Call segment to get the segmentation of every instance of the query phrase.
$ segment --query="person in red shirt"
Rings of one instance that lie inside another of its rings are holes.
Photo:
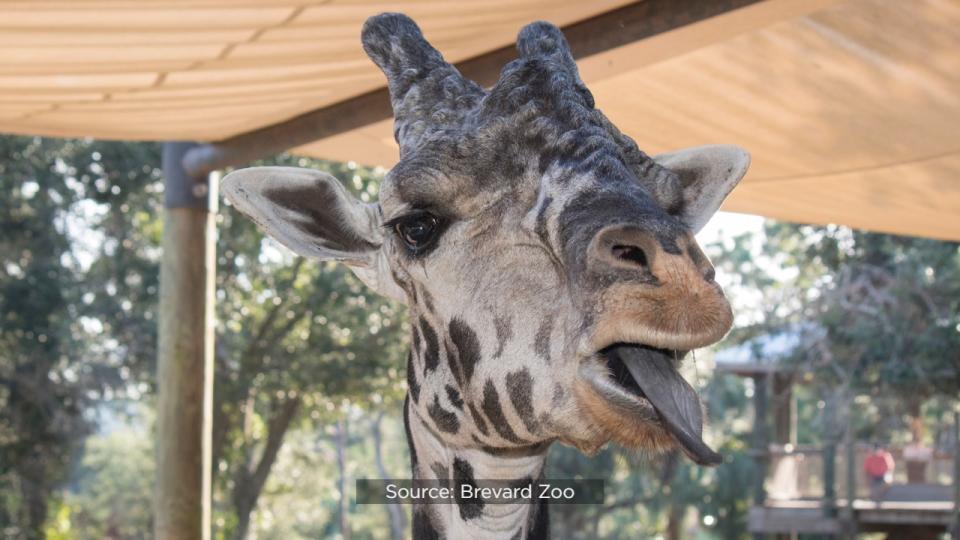
[[[879,444],[875,444],[873,449],[866,457],[863,465],[864,471],[870,480],[871,497],[876,500],[881,499],[885,494],[889,486],[889,482],[892,478],[895,465],[892,455],[884,448]]]

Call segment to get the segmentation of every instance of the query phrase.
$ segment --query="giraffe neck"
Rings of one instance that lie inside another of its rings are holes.
[[[548,447],[544,445],[509,451],[497,451],[472,448],[458,448],[445,444],[411,406],[408,398],[404,406],[404,418],[412,465],[413,478],[417,480],[441,480],[456,483],[477,480],[516,481],[535,481],[542,478]],[[413,504],[413,540],[423,540],[445,538],[462,538],[528,540],[547,538],[549,529],[546,503],[530,502],[499,504],[482,504],[473,500],[448,504]]]

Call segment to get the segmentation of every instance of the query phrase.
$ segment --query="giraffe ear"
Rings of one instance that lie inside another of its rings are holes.
[[[349,266],[360,279],[379,293],[402,300],[406,297],[393,280],[386,258],[381,248],[383,239],[379,206],[361,201],[348,192],[336,178],[324,172],[308,169],[285,167],[253,167],[230,172],[222,181],[221,189],[232,205],[252,219],[264,232],[299,255],[313,259],[339,261]]]
[[[675,214],[696,233],[706,224],[728,195],[745,175],[750,163],[750,155],[742,148],[731,145],[709,145],[680,150],[656,156],[654,160],[660,165],[676,173],[679,178],[679,185],[665,205],[671,212]]]

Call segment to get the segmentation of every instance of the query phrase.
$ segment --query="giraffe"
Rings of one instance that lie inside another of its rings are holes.
[[[401,158],[383,179],[377,203],[359,202],[331,175],[308,169],[270,167],[239,169],[223,179],[223,191],[232,204],[282,244],[304,257],[343,262],[370,288],[407,304],[412,325],[404,416],[414,479],[455,481],[541,479],[548,448],[557,441],[591,455],[608,442],[651,451],[680,449],[697,464],[714,465],[722,459],[702,439],[702,405],[695,391],[676,371],[685,352],[720,341],[732,325],[732,313],[708,260],[693,238],[747,171],[749,156],[743,149],[726,145],[695,147],[650,158],[597,109],[560,30],[547,22],[534,22],[519,31],[517,59],[504,66],[499,81],[487,90],[461,76],[425,39],[417,25],[403,14],[386,13],[370,18],[362,28],[362,47],[387,78]],[[413,504],[413,538],[548,538],[548,505],[533,501],[489,505],[473,499],[450,504]]]

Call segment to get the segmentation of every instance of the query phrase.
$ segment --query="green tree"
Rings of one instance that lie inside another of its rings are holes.
[[[48,507],[58,486],[66,480],[69,466],[76,460],[84,439],[93,427],[88,415],[102,400],[122,396],[138,398],[150,389],[155,336],[150,299],[156,294],[156,254],[137,253],[135,246],[149,246],[149,242],[134,242],[141,233],[159,238],[159,229],[127,226],[128,218],[137,207],[136,219],[148,224],[149,204],[160,192],[158,171],[150,165],[160,159],[155,145],[0,136],[0,397],[0,528],[21,537],[41,537]]]
[[[147,407],[138,407],[138,426],[113,426],[110,432],[90,436],[86,441],[84,453],[73,473],[68,489],[58,504],[46,533],[48,539],[95,539],[150,539],[152,528],[152,498],[154,463],[154,448],[149,434],[150,424],[141,422],[143,417],[152,418]],[[112,411],[110,415],[122,415],[124,411]]]
[[[770,267],[782,274],[765,296],[777,304],[770,306],[764,327],[798,324],[804,343],[797,352],[798,369],[814,374],[818,383],[830,387],[845,386],[850,392],[875,398],[894,398],[908,405],[909,411],[917,412],[920,403],[936,396],[956,397],[960,389],[960,243],[880,234],[839,227],[819,227],[770,222],[766,227],[761,262],[753,262],[745,275],[764,276],[763,286],[771,282]]]
[[[222,213],[218,263],[218,320],[215,391],[214,462],[219,465],[218,488],[231,507],[229,519],[223,518],[223,534],[242,539],[248,531],[250,518],[287,432],[299,422],[308,425],[321,419],[338,421],[335,412],[352,403],[368,408],[397,403],[403,392],[402,375],[406,330],[404,308],[371,292],[342,265],[311,262],[295,258],[271,240],[264,238],[249,219],[227,208]],[[349,164],[335,164],[282,155],[268,163],[322,168],[343,180],[361,199],[375,197],[379,176],[374,171]]]
[[[761,291],[752,324],[733,332],[732,341],[741,341],[760,333],[787,331],[799,336],[799,344],[785,365],[798,373],[799,392],[800,442],[835,442],[849,425],[858,438],[902,439],[910,420],[922,417],[925,403],[936,420],[960,392],[960,243],[881,234],[835,226],[815,226],[768,222],[761,237],[744,235],[723,245],[728,256],[718,259],[725,273],[740,276],[729,290],[735,298],[746,291]]]
[[[23,137],[0,137],[0,214],[0,392],[0,534],[28,538],[41,538],[51,495],[65,473],[75,451],[90,427],[81,415],[88,401],[86,391],[93,382],[88,365],[80,367],[83,350],[77,324],[80,283],[67,232],[70,221],[69,211],[77,199],[76,187],[64,173],[65,163],[76,150],[76,145]]]
[[[93,426],[83,415],[115,398],[152,401],[156,351],[156,301],[162,220],[162,174],[157,144],[0,137],[0,254],[0,494],[0,525],[4,533],[40,537],[49,504]],[[251,222],[225,206],[218,218],[221,228],[218,245],[216,381],[215,402],[216,501],[221,534],[241,538],[287,433],[292,429],[312,428],[319,422],[334,422],[344,408],[394,406],[402,391],[402,353],[405,320],[400,307],[373,296],[345,269],[294,259],[275,243],[264,239]],[[269,163],[325,168],[342,179],[362,198],[374,197],[381,171],[280,155]]]

